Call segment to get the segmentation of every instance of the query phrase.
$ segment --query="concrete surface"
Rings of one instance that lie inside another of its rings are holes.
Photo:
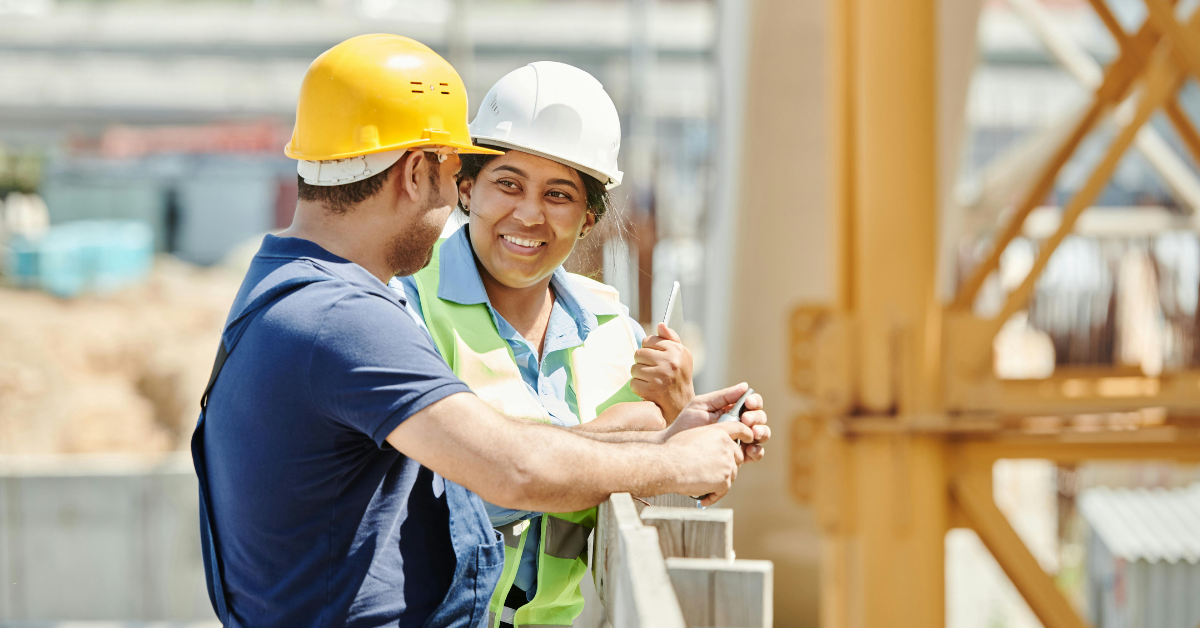
[[[199,545],[197,485],[188,453],[176,453],[164,457],[94,456],[0,456],[0,603],[0,625],[72,625],[52,623],[61,620],[94,620],[194,622],[213,618],[206,591]],[[148,624],[121,623],[85,624],[89,627]]]

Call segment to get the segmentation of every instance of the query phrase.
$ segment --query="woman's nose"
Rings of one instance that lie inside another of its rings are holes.
[[[520,221],[525,226],[535,226],[544,223],[544,214],[541,210],[540,204],[532,201],[525,200],[518,203],[513,213],[513,217]]]

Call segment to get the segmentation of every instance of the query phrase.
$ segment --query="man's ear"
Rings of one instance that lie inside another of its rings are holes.
[[[464,177],[458,181],[458,190],[460,206],[466,209],[469,214],[471,206],[471,198],[475,180]]]
[[[394,167],[398,171],[397,176],[398,195],[407,197],[414,202],[419,202],[421,198],[420,182],[428,179],[424,171],[428,166],[428,155],[423,151],[410,149]]]

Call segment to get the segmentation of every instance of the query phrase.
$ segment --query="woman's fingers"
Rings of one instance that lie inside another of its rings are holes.
[[[659,358],[659,353],[654,349],[643,348],[635,351],[635,363],[638,364],[648,366],[652,366],[656,364]]]

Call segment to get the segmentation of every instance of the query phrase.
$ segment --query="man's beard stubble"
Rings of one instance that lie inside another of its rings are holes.
[[[389,246],[390,252],[388,259],[389,266],[396,276],[405,276],[413,274],[427,266],[432,260],[433,248],[440,236],[445,224],[445,219],[440,224],[426,220],[428,214],[446,205],[440,197],[440,186],[435,172],[431,172],[429,179],[431,187],[424,204],[419,211],[421,215],[408,232],[397,235]]]

